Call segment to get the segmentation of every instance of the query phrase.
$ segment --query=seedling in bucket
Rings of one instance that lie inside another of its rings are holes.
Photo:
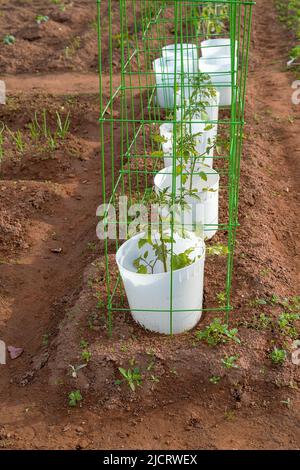
[[[172,198],[165,190],[153,197],[153,201],[158,201],[157,208],[158,218],[157,223],[152,223],[152,230],[147,230],[134,236],[122,245],[117,252],[116,258],[127,296],[133,318],[140,324],[151,331],[168,334],[173,333],[180,333],[194,327],[201,317],[203,294],[203,283],[205,248],[203,240],[183,227],[182,225],[174,223],[174,217],[171,211]],[[186,202],[177,196],[174,201],[184,206]],[[163,206],[169,209],[167,214],[163,214]]]

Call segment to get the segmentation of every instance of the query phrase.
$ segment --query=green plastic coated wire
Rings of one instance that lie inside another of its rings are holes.
[[[224,295],[224,302],[205,305],[202,310],[208,314],[224,312],[227,323],[233,307],[231,298],[233,276],[234,250],[237,236],[239,192],[246,89],[248,66],[252,11],[255,2],[234,0],[97,0],[99,63],[99,109],[101,176],[101,202],[108,204],[107,208],[114,207],[118,216],[118,203],[120,196],[127,197],[128,206],[143,204],[148,207],[155,194],[153,182],[155,175],[163,168],[164,156],[160,139],[160,125],[166,123],[172,125],[172,149],[169,156],[172,160],[170,196],[173,205],[178,197],[177,177],[181,182],[180,192],[182,196],[185,176],[183,153],[176,144],[184,134],[185,123],[178,119],[179,97],[182,111],[185,100],[185,90],[201,76],[199,70],[191,69],[180,44],[195,44],[197,48],[197,62],[200,56],[200,43],[206,39],[230,39],[230,68],[224,72],[211,72],[211,79],[216,81],[219,92],[231,87],[231,106],[220,106],[218,121],[209,120],[205,114],[199,117],[200,107],[189,120],[189,125],[198,124],[217,126],[223,141],[221,150],[215,150],[212,159],[220,177],[220,199],[222,203],[219,224],[204,224],[204,230],[213,231],[217,229],[227,249],[222,265],[223,282],[219,289]],[[116,266],[114,255],[124,240],[119,238],[120,232],[130,226],[132,220],[128,214],[123,214],[111,223],[117,233],[117,240],[103,239],[106,294],[107,322],[109,335],[113,330],[113,313],[130,313],[121,279]],[[170,309],[160,311],[169,313],[169,333],[173,334],[174,312],[192,312],[198,309],[174,309],[174,274],[170,269]],[[162,47],[174,44],[174,58],[159,62],[162,72],[154,71],[153,63],[162,56]],[[170,249],[171,259],[174,252],[175,216],[171,213],[171,238]],[[203,75],[199,94],[208,91],[208,79]],[[212,257],[205,262],[215,264],[217,259]],[[161,107],[158,93],[166,105]],[[102,219],[108,218],[108,208]],[[156,310],[144,309],[150,313]],[[155,84],[160,78],[161,84]]]

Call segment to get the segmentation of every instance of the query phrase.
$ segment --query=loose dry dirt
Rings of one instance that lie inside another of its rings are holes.
[[[1,265],[0,270],[0,336],[7,344],[23,348],[23,354],[0,368],[0,447],[35,449],[137,448],[158,449],[264,449],[299,448],[300,439],[299,418],[299,366],[293,365],[289,355],[284,367],[273,367],[267,355],[275,345],[289,347],[290,343],[272,328],[258,329],[257,317],[263,312],[275,320],[284,307],[271,301],[273,295],[289,298],[299,293],[299,181],[300,173],[299,108],[291,103],[293,75],[284,70],[290,40],[277,20],[273,3],[259,0],[254,10],[244,147],[241,174],[240,222],[235,265],[233,326],[238,326],[242,343],[211,348],[203,343],[195,343],[194,332],[172,338],[149,334],[136,326],[128,316],[115,315],[112,339],[108,338],[103,315],[105,311],[98,301],[104,285],[102,248],[95,238],[96,210],[101,195],[98,118],[97,43],[94,23],[96,12],[90,1],[78,0],[62,14],[52,5],[45,10],[45,2],[34,0],[28,5],[26,1],[5,2],[0,22],[2,32],[15,34],[19,43],[18,47],[0,49],[0,68],[8,87],[8,103],[0,108],[0,119],[13,130],[26,129],[36,110],[47,109],[51,129],[55,124],[55,113],[58,109],[64,116],[70,111],[71,123],[69,136],[52,152],[46,147],[41,155],[25,136],[25,149],[21,159],[7,140],[1,169],[0,192],[1,209],[0,218]],[[143,372],[143,384],[135,395],[124,384],[116,386],[119,366],[129,367],[133,360]],[[76,380],[68,375],[69,365],[80,364],[80,342],[87,339],[92,356],[87,366],[80,371]],[[82,406],[75,409],[68,408],[67,395],[73,389],[80,389],[83,397]],[[238,369],[224,370],[220,360],[226,355],[240,355]],[[41,28],[31,30],[32,18],[41,13],[50,15],[50,21]],[[217,385],[208,380],[213,375],[222,377]],[[268,303],[254,303],[255,299],[267,299]],[[208,315],[202,322],[202,327],[211,321]]]

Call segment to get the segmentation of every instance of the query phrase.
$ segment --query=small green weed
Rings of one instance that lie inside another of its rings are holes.
[[[7,130],[13,141],[19,153],[23,153],[25,149],[25,144],[22,133],[20,130],[18,130],[14,132],[7,128]]]
[[[82,400],[83,399],[80,391],[78,390],[74,391],[71,391],[68,396],[68,403],[70,407],[76,407]]]
[[[51,0],[51,1],[53,4],[58,6],[60,11],[64,11],[66,10],[66,6],[62,0]]]
[[[118,380],[117,379],[116,384],[120,384],[121,383],[125,380],[128,385],[133,392],[136,390],[136,387],[141,385],[142,383],[142,376],[138,367],[136,367],[132,369],[130,368],[126,370],[126,369],[119,367],[118,369],[121,375],[123,376],[124,380]]]
[[[150,380],[155,383],[159,383],[160,381],[159,377],[156,376],[152,374],[150,377]]]
[[[3,43],[6,45],[12,45],[14,44],[16,40],[15,36],[11,35],[12,34],[8,34],[6,35],[5,35],[3,39]]]
[[[66,59],[70,59],[75,56],[76,53],[81,46],[81,38],[78,36],[74,37],[74,39],[73,37],[68,46],[65,47],[64,52]]]
[[[218,302],[220,306],[225,306],[226,304],[226,292],[224,291],[220,291],[222,292],[217,293],[216,297]]]
[[[237,336],[238,331],[237,328],[229,329],[228,324],[222,322],[220,318],[215,318],[205,329],[200,331],[196,332],[196,339],[204,341],[211,346],[215,346],[221,343],[222,344],[226,343],[230,341],[235,341],[236,343],[240,343],[240,340]]]
[[[236,363],[236,362],[239,358],[239,355],[235,355],[237,356],[226,356],[221,360],[223,367],[227,368],[228,369],[235,368],[239,368],[239,367]]]
[[[88,341],[87,341],[83,339],[82,338],[79,344],[81,349],[87,349],[89,345]]]
[[[36,19],[36,23],[39,25],[45,22],[48,22],[49,21],[49,17],[46,15],[37,15],[35,21]]]
[[[44,334],[42,337],[42,345],[44,346],[48,346],[50,337],[51,335],[49,332],[48,334]]]
[[[68,112],[68,113],[64,120],[62,118],[59,113],[60,112],[56,112],[57,122],[57,128],[56,132],[57,136],[61,138],[63,140],[65,139],[70,127],[70,112]]]
[[[290,409],[292,406],[292,400],[289,398],[285,399],[287,400],[281,400],[281,403],[286,406],[286,407]]]
[[[283,334],[290,337],[290,338],[295,339],[298,337],[298,332],[294,324],[296,321],[300,320],[300,314],[292,313],[281,313],[277,321],[277,324],[280,331]]]
[[[84,349],[81,354],[82,359],[87,363],[89,362],[92,356],[92,354],[89,350],[85,349]]]
[[[276,347],[275,347],[273,351],[269,355],[273,363],[277,365],[283,365],[284,361],[285,362],[287,354],[285,350],[284,349],[280,349]]]
[[[209,380],[211,383],[215,385],[219,383],[221,379],[221,377],[220,376],[216,376],[214,375],[210,377]]]
[[[30,123],[29,122],[28,126],[32,140],[38,140],[40,136],[41,132],[41,129],[38,120],[37,112],[35,112],[34,117]]]
[[[81,369],[86,367],[87,366],[86,362],[85,364],[81,364],[77,366],[69,365],[70,369],[70,374],[72,378],[77,379],[78,377],[78,373]]]

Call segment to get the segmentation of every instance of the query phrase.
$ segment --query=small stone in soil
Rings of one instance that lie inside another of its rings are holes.
[[[54,253],[58,254],[62,252],[62,248],[53,248],[55,249],[50,249],[51,252]]]
[[[12,346],[8,346],[8,348],[7,348],[10,355],[11,359],[15,359],[19,357],[23,352],[24,351],[23,348],[20,348]]]

